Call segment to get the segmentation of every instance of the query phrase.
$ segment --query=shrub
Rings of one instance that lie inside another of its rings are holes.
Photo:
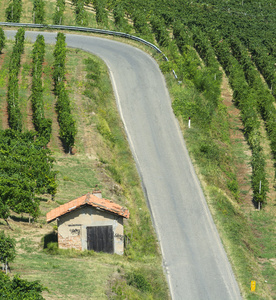
[[[127,274],[127,277],[126,275],[128,285],[134,286],[135,287],[141,291],[144,292],[150,292],[152,291],[152,287],[151,285],[142,273],[138,271],[134,271],[132,272]]]
[[[0,293],[1,299],[14,300],[14,299],[19,300],[41,300],[45,299],[41,296],[42,291],[47,289],[41,285],[38,281],[29,282],[29,281],[21,279],[17,275],[12,279],[11,279],[6,275],[1,272],[0,273]]]

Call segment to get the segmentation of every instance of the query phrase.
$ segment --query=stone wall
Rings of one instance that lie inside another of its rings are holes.
[[[67,249],[69,248],[78,250],[82,250],[81,231],[78,229],[73,228],[72,230],[70,227],[70,232],[69,236],[62,236],[59,232],[58,235],[58,240],[59,248],[63,249]]]
[[[59,248],[64,249],[71,249],[82,250],[82,246],[80,237],[74,237],[68,238],[70,237],[63,238],[59,233],[58,236],[58,240]]]

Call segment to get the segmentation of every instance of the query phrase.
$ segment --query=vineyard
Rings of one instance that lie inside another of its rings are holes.
[[[199,176],[203,180],[209,204],[225,244],[230,245],[227,250],[243,295],[247,299],[271,299],[276,296],[275,277],[275,241],[269,241],[275,231],[276,147],[276,41],[275,29],[276,11],[273,1],[253,1],[246,0],[225,2],[214,0],[188,2],[175,0],[169,4],[162,0],[141,1],[115,0],[97,1],[75,0],[69,3],[61,0],[50,2],[39,0],[33,2],[13,0],[3,1],[3,13],[0,21],[83,26],[108,29],[128,33],[142,38],[158,46],[170,61],[163,61],[161,56],[154,54],[165,76],[171,95],[173,108],[181,126],[192,158],[198,168]],[[25,132],[19,93],[19,80],[21,57],[24,52],[24,29],[18,29],[7,70],[7,90],[6,95],[9,129],[1,132],[1,167],[0,187],[2,198],[0,204],[0,217],[7,221],[11,211],[18,213],[27,213],[35,220],[39,215],[39,202],[37,195],[47,193],[54,199],[57,192],[57,177],[53,166],[54,160],[50,151],[53,125],[51,118],[45,118],[43,98],[43,67],[45,48],[43,36],[38,37],[32,51],[32,67],[31,102],[34,131]],[[64,153],[72,154],[75,150],[78,127],[73,115],[66,75],[66,42],[64,34],[58,33],[55,47],[52,77],[56,111],[59,129],[58,133]],[[96,128],[110,146],[115,143],[110,130],[112,125],[100,108]],[[86,78],[89,87],[84,94],[88,97],[94,97],[96,102],[101,92],[90,95],[99,75],[95,72],[92,78]],[[250,294],[249,281],[259,278],[258,294]],[[0,53],[7,43],[3,30],[0,34]],[[109,170],[117,183],[121,183],[118,172],[109,166]],[[37,155],[42,164],[39,169],[44,170],[42,175],[34,166]],[[21,173],[20,190],[16,184],[19,169]],[[97,69],[96,65],[87,60],[87,68]],[[188,118],[192,119],[192,128],[188,129]],[[27,159],[25,155],[28,147],[32,149]],[[11,194],[19,195],[11,200]],[[174,69],[177,79],[172,74]],[[16,153],[9,150],[16,148]]]

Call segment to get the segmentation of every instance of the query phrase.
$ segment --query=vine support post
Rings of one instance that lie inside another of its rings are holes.
[[[261,181],[260,179],[259,190],[259,194],[261,194]],[[260,210],[261,206],[260,200],[258,203],[258,210]]]

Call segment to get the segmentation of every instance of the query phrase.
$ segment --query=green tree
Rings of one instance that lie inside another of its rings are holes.
[[[14,260],[16,252],[15,249],[15,240],[5,235],[4,231],[3,231],[1,232],[0,233],[0,262],[5,263],[3,264],[8,263]]]
[[[0,131],[0,218],[7,220],[12,211],[19,213],[27,213],[35,219],[39,214],[39,200],[36,195],[47,193],[53,195],[56,193],[57,186],[55,178],[57,173],[52,170],[54,160],[51,156],[50,150],[45,147],[45,140],[37,137],[35,132],[29,132],[23,133],[13,130]]]

